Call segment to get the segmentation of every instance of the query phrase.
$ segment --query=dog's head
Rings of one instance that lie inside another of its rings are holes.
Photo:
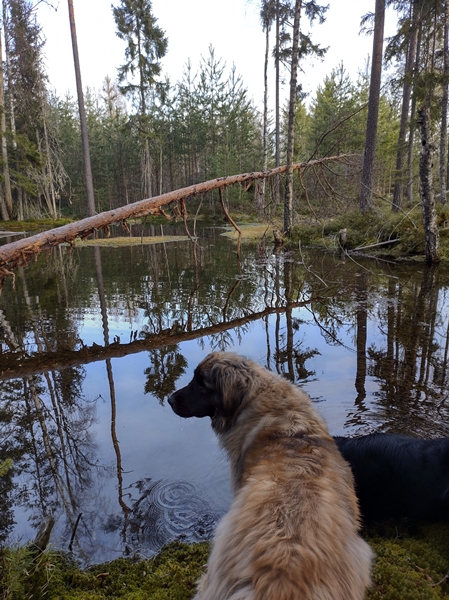
[[[236,354],[224,352],[212,352],[196,367],[192,381],[185,387],[175,392],[169,397],[168,401],[174,412],[181,417],[211,417],[213,427],[218,433],[225,431],[230,428],[235,420],[244,400],[247,396],[253,380],[252,373],[252,362]]]

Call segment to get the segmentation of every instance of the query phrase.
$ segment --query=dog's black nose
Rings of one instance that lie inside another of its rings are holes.
[[[175,401],[174,396],[174,394],[173,394],[167,399],[169,400],[167,400],[171,407],[173,408],[173,405]]]

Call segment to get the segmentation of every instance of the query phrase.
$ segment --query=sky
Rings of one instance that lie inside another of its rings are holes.
[[[181,79],[187,60],[191,60],[195,72],[202,56],[206,58],[210,44],[214,47],[216,57],[226,62],[227,72],[234,64],[257,107],[261,107],[263,100],[263,72],[265,37],[261,27],[257,0],[229,0],[222,2],[207,0],[152,0],[153,14],[168,38],[168,52],[162,61],[163,75],[168,75],[172,84]],[[374,9],[374,0],[328,0],[330,5],[325,24],[311,27],[306,19],[302,19],[302,30],[312,34],[313,41],[329,48],[326,59],[304,64],[298,80],[306,91],[312,94],[328,73],[342,62],[352,78],[356,78],[358,70],[362,69],[372,49],[372,36],[359,35],[360,17]],[[116,36],[116,28],[111,9],[111,0],[73,0],[75,16],[83,86],[100,90],[105,77],[116,78],[117,67],[124,62],[125,43]],[[42,3],[38,6],[37,17],[46,39],[44,50],[50,85],[60,96],[68,92],[76,96],[76,92],[67,1],[49,0],[54,8]],[[392,32],[394,26],[392,14],[386,13],[386,35]],[[269,83],[271,100],[274,95],[274,76],[271,72]],[[283,93],[287,94],[288,78]],[[120,0],[113,0],[113,5],[118,5]]]

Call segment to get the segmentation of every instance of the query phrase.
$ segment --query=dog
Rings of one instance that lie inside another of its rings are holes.
[[[234,498],[229,511],[217,526],[206,573],[200,580],[195,600],[361,600],[370,582],[372,550],[359,535],[359,512],[350,466],[342,457],[323,420],[313,408],[310,398],[295,385],[263,368],[256,363],[233,353],[213,351],[197,366],[192,381],[185,387],[173,393],[168,400],[174,412],[181,417],[210,417],[212,426],[229,458]]]
[[[342,455],[351,465],[363,520],[366,525],[391,519],[406,519],[412,521],[449,520],[449,438],[427,440],[396,434],[375,433],[355,438],[335,437],[336,443]]]

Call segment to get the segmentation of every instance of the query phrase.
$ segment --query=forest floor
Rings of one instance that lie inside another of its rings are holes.
[[[210,548],[208,542],[189,545],[174,541],[153,558],[123,558],[82,569],[72,556],[51,549],[37,555],[30,547],[0,550],[0,597],[4,600],[47,599],[70,600],[99,600],[111,598],[129,600],[187,600],[193,597],[195,590],[195,583],[204,568]],[[449,522],[422,525],[416,524],[411,528],[401,525],[384,525],[364,536],[373,548],[376,558],[372,576],[373,586],[367,591],[366,600],[435,600],[449,597],[449,548],[447,542],[449,534]]]

